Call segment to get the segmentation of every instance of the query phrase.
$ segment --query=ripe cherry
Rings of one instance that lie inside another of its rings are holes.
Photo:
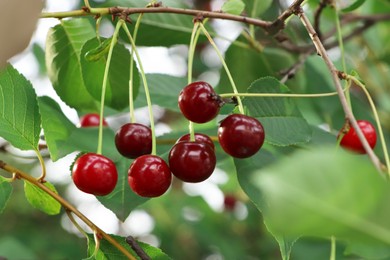
[[[80,118],[80,126],[83,127],[95,127],[99,126],[100,120],[100,115],[95,113],[91,113],[85,115]],[[103,126],[108,126],[108,125],[104,118],[103,121]]]
[[[237,202],[237,198],[232,194],[225,194],[224,197],[224,210],[230,212],[234,211],[235,207],[236,209]]]
[[[207,83],[202,81],[198,81],[190,84],[183,88],[179,95],[178,101],[179,107],[183,115],[189,120],[196,123],[204,123],[209,121],[216,117],[223,103],[221,99],[215,92],[212,86]]]
[[[175,144],[170,151],[169,156],[169,165],[173,175],[174,175],[182,181],[194,183],[201,182],[205,180],[210,177],[214,170],[216,165],[216,158],[215,153],[213,149],[209,144],[197,142],[182,141]]]
[[[215,146],[211,138],[207,135],[199,133],[195,133],[195,142],[204,143],[209,144],[215,151]],[[185,134],[187,135],[184,135],[177,140],[177,143],[183,141],[190,141],[190,134]]]
[[[171,185],[172,175],[170,170],[166,162],[161,158],[157,156],[153,155],[142,155],[133,161],[128,171],[128,182],[131,188],[134,192],[140,196],[145,197],[156,197],[160,196],[166,192]]]
[[[117,132],[115,136],[115,144],[118,151],[124,156],[128,158],[133,159],[146,154],[150,154],[152,150],[152,133],[150,128],[144,125],[136,123],[127,123],[120,128]]]
[[[255,118],[240,114],[232,114],[225,118],[221,123],[218,130],[218,136],[219,142],[224,151],[228,154],[234,157],[239,158],[246,158],[251,156],[255,154],[262,146],[264,142],[265,136],[264,129],[261,123]]]
[[[342,147],[360,154],[365,154],[366,152],[356,133],[354,128],[351,126],[347,133],[342,137],[340,144]],[[359,126],[367,140],[371,148],[374,148],[376,144],[377,138],[377,136],[376,131],[374,127],[370,122],[363,120],[358,120],[357,122]],[[338,137],[340,136],[343,130],[343,129],[339,132]]]
[[[108,194],[112,192],[116,185],[118,177],[117,170],[115,164],[108,158],[102,155],[93,153],[86,153],[77,158],[72,168],[72,177],[75,185],[82,191],[91,194],[99,196],[103,196]]]

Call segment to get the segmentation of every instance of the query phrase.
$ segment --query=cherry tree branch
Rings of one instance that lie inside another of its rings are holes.
[[[340,102],[345,114],[346,120],[348,120],[354,129],[358,136],[367,154],[374,165],[379,172],[382,172],[382,164],[379,159],[373,151],[366,139],[363,133],[358,125],[353,113],[348,103],[341,84],[339,77],[340,73],[335,66],[329,57],[325,48],[318,36],[310,21],[303,11],[303,10],[300,6],[296,8],[295,13],[300,19],[302,23],[306,29],[319,55],[321,56],[329,70],[333,81],[339,96]]]
[[[30,175],[0,160],[0,168],[12,174],[17,179],[22,179],[34,185],[40,189],[45,192],[62,205],[66,210],[71,212],[79,218],[86,224],[95,232],[100,236],[105,239],[115,247],[121,252],[129,259],[134,260],[136,259],[130,252],[121,245],[113,238],[102,230],[83,214],[61,196],[51,190],[41,182]]]

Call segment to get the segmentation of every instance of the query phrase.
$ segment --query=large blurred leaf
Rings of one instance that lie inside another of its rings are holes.
[[[0,176],[0,214],[2,213],[5,208],[8,201],[12,193],[13,188],[11,184],[4,178]]]
[[[27,181],[25,181],[24,184],[25,195],[30,204],[34,207],[40,210],[49,215],[56,215],[60,213],[61,208],[61,204],[41,189]],[[55,188],[51,183],[47,182],[46,182],[42,185],[44,185],[49,189],[55,193],[57,193],[56,189]]]
[[[177,101],[180,92],[187,84],[187,78],[178,77],[162,74],[148,74],[146,75],[152,102],[152,103],[171,110],[180,112]],[[138,97],[136,101],[136,106],[146,106],[145,92],[142,85],[140,88]]]
[[[107,87],[105,97],[105,105],[118,110],[121,110],[129,106],[129,89],[130,55],[129,51],[121,43],[116,43],[113,52],[108,77]],[[97,38],[93,38],[85,43],[81,51],[81,62],[82,74],[85,86],[91,95],[98,101],[100,101],[102,92],[102,86],[105,68],[107,60],[105,55],[100,59],[96,61],[89,61],[85,58],[85,54],[89,51],[97,48],[100,44]],[[135,65],[134,67],[134,98],[137,94],[139,85],[139,74]]]
[[[349,12],[353,11],[358,8],[365,3],[366,0],[355,0],[354,2],[346,7],[345,6],[342,10],[342,12]]]
[[[106,196],[97,196],[97,199],[107,208],[113,211],[120,220],[124,221],[128,216],[133,209],[140,205],[148,200],[148,198],[144,198],[137,195],[133,192],[129,186],[128,181],[128,169],[132,161],[123,158],[118,162],[116,164],[118,172],[118,181],[116,186],[113,192]]]
[[[40,130],[40,119],[35,91],[29,81],[15,69],[10,64],[7,67],[0,71],[0,136],[7,140],[16,147],[23,150],[36,150],[38,145]]]
[[[306,143],[311,139],[311,129],[308,124],[299,111],[292,98],[266,97],[248,97],[243,100],[243,104],[247,107],[250,115],[258,118],[263,125],[265,130],[266,141],[275,145],[285,146]],[[249,93],[290,93],[288,88],[277,80],[271,77],[267,77],[254,81],[248,90]]]
[[[139,32],[137,36],[137,45],[148,46],[170,46],[176,44],[189,44],[190,36],[193,26],[192,18],[186,15],[175,14],[171,13],[145,13],[142,19],[142,22],[139,28]],[[115,6],[138,7],[146,7],[151,2],[148,0],[112,0],[104,3],[104,6]],[[162,2],[164,6],[180,8],[188,8],[188,5],[184,4],[185,1],[167,0]],[[128,25],[131,32],[134,28],[134,25]],[[124,33],[120,35],[127,41],[127,37]],[[138,16],[132,15],[131,18],[136,20]],[[204,39],[204,37],[200,37],[200,40]]]
[[[49,30],[46,42],[46,65],[49,77],[57,93],[65,103],[74,108],[81,110],[96,109],[95,99],[88,93],[82,77],[80,55],[82,47],[86,41],[94,37],[95,35],[95,31],[87,19],[72,19],[70,20],[62,20],[61,24],[57,25]]]
[[[125,256],[116,248],[110,244],[106,239],[101,240],[99,249],[96,255],[95,259],[102,260],[125,259]],[[172,259],[159,249],[142,242],[137,241],[139,245],[151,259],[156,260],[169,260]],[[109,235],[113,238],[121,245],[138,258],[136,254],[126,242],[126,238],[114,235]],[[95,243],[93,235],[88,235],[88,256],[92,256],[95,250]]]
[[[272,229],[275,234],[285,234],[288,238],[302,235],[328,238],[333,235],[351,245],[364,243],[368,248],[382,248],[390,245],[390,225],[388,221],[390,210],[388,202],[390,198],[390,189],[385,180],[380,177],[370,161],[365,158],[330,147],[316,147],[315,149],[299,151],[268,167],[252,172],[248,179],[252,183],[251,187],[264,196],[258,197],[250,196],[253,200],[263,206],[262,210],[266,222]],[[238,173],[242,175],[247,174],[242,166]]]
[[[46,96],[38,98],[39,106],[40,111],[42,120],[42,125],[44,132],[46,142],[52,159],[54,162],[67,154],[61,153],[61,148],[58,143],[60,141],[66,141],[70,135],[72,131],[76,128],[74,124],[65,116],[60,107],[54,100],[49,97]]]

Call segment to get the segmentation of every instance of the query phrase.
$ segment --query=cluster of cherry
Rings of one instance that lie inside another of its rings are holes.
[[[187,134],[178,139],[169,152],[168,164],[160,157],[152,154],[152,132],[149,127],[138,123],[127,123],[118,130],[115,137],[115,145],[120,154],[127,158],[134,159],[128,170],[128,183],[132,190],[137,194],[144,197],[156,197],[165,193],[171,185],[172,175],[185,182],[197,183],[208,179],[214,171],[216,164],[215,146],[211,138],[204,134],[199,133]],[[246,158],[255,154],[263,145],[265,136],[264,129],[260,122],[255,118],[241,114],[231,114],[221,121],[218,130],[218,140],[223,150],[228,154],[237,158]],[[72,168],[72,177],[76,186],[84,192],[100,196],[109,194],[115,188],[118,176],[115,164],[105,156],[94,153],[86,153],[77,158]],[[179,95],[178,104],[183,115],[193,123],[205,123],[215,118],[219,113],[221,107],[224,103],[209,84],[199,80],[186,86]],[[82,119],[81,124],[85,126],[90,125],[96,125],[100,122],[98,116],[92,124],[87,123]],[[103,126],[108,124],[103,121]]]

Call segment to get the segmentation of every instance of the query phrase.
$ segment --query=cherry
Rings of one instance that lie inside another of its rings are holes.
[[[183,141],[175,144],[170,151],[169,156],[169,165],[172,172],[176,177],[183,181],[188,182],[194,183],[201,182],[205,180],[210,177],[213,172],[215,168],[216,162],[216,158],[215,153],[212,147],[206,143]]]
[[[157,156],[153,155],[142,155],[133,161],[128,171],[128,182],[131,188],[134,192],[140,196],[145,197],[156,197],[160,196],[166,192],[171,185],[172,175],[168,165],[163,159]]]
[[[183,88],[179,95],[178,101],[179,107],[183,115],[189,120],[196,123],[204,123],[209,121],[216,117],[223,103],[221,99],[215,92],[212,86],[207,83],[202,81],[198,81],[190,84]]]
[[[72,177],[75,185],[82,191],[91,194],[99,196],[103,196],[108,194],[112,192],[116,185],[118,177],[117,170],[115,164],[108,158],[102,155],[93,153],[86,153],[77,158],[75,162],[72,167]]]
[[[209,145],[215,150],[215,146],[211,138],[207,135],[199,133],[195,133],[195,142],[204,143],[208,144]],[[186,135],[181,136],[177,141],[176,143],[183,141],[190,141],[190,134],[186,134]]]
[[[99,126],[100,120],[100,115],[96,113],[90,113],[85,115],[80,118],[80,123],[81,127],[94,127]],[[108,125],[104,118],[103,121],[103,126],[108,126]]]
[[[224,151],[228,154],[234,157],[239,158],[246,158],[251,156],[255,154],[261,147],[263,145],[265,136],[264,129],[261,123],[255,118],[240,114],[232,114],[225,118],[221,123],[218,130],[218,136],[219,142]]]
[[[351,126],[348,131],[342,138],[340,144],[342,147],[357,153],[361,154],[365,154],[366,152],[356,133],[354,128]],[[358,120],[357,122],[364,135],[368,142],[371,148],[374,148],[376,144],[377,138],[377,136],[376,131],[374,127],[370,122],[363,120]],[[338,137],[342,134],[343,129],[339,132]]]
[[[224,197],[224,210],[227,211],[231,212],[234,211],[235,208],[237,203],[237,199],[234,195],[230,194],[225,194]]]
[[[142,124],[134,123],[127,123],[120,128],[117,132],[115,136],[115,143],[116,147],[120,154],[128,158],[133,159],[146,154],[150,154],[152,150],[152,133],[150,128]]]

